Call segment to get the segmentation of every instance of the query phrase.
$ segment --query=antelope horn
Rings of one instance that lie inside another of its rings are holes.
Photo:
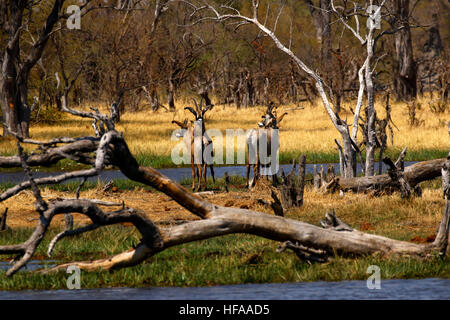
[[[277,123],[279,124],[288,113],[286,111],[285,113],[281,115],[281,116],[277,118]]]
[[[266,114],[268,114],[272,115],[272,110],[274,107],[274,103],[272,102],[270,102],[268,107],[267,108]]]
[[[197,102],[194,98],[193,100],[195,107],[197,113],[200,113],[200,110]]]
[[[182,128],[184,128],[186,124],[187,123],[182,123],[178,121],[174,120],[173,119],[172,124],[176,124]]]
[[[186,107],[183,109],[188,110],[193,114],[194,114],[195,118],[197,118],[197,112],[191,107]]]
[[[203,109],[201,114],[202,116],[203,117],[206,112],[212,109],[213,105],[212,104],[207,106],[206,105],[205,109]]]

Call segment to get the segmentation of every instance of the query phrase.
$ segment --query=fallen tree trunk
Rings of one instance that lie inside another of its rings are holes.
[[[93,164],[96,159],[89,154],[97,150],[99,141],[101,139],[89,137],[77,140],[67,140],[71,143],[58,147],[50,148],[48,143],[35,143],[40,145],[43,152],[31,154],[26,161],[29,166],[45,166],[47,167],[55,164],[61,160],[66,158],[85,164]],[[17,156],[0,156],[0,168],[8,168],[21,167],[21,162],[20,157],[16,155]],[[66,141],[64,140],[58,140],[58,143],[65,143],[59,141]]]
[[[282,242],[288,241],[301,243],[305,248],[322,251],[328,255],[338,254],[347,255],[358,255],[378,253],[385,255],[394,254],[424,257],[432,252],[434,247],[430,244],[424,245],[390,239],[385,237],[364,233],[356,230],[348,231],[339,231],[332,229],[326,229],[296,220],[271,215],[244,209],[232,208],[215,206],[214,210],[209,213],[209,219],[194,221],[169,228],[159,228],[159,234],[161,235],[162,245],[156,249],[141,242],[137,248],[108,258],[95,261],[72,262],[42,271],[46,273],[65,269],[71,265],[77,265],[80,269],[90,271],[98,269],[108,270],[132,266],[142,262],[157,253],[168,248],[185,243],[236,233],[247,233]]]
[[[404,168],[404,177],[412,189],[413,187],[424,181],[431,180],[437,177],[441,176],[441,169],[446,160],[445,158],[441,159],[438,159],[420,162]],[[346,191],[363,192],[373,190],[382,190],[393,186],[393,182],[388,174],[374,176],[350,178],[339,178],[338,185],[339,183],[339,189]]]

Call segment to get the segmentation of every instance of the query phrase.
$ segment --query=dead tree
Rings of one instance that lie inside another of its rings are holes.
[[[332,15],[331,5],[330,0],[320,0],[315,2],[311,0],[304,0],[312,17],[316,32],[316,39],[320,46],[320,63],[324,76],[325,83],[331,83],[332,71],[333,65],[329,62],[331,61],[332,45],[332,35],[331,31],[332,25],[331,21]],[[334,110],[337,115],[340,111],[340,99],[337,99]],[[343,70],[341,74],[344,74]]]
[[[0,217],[0,231],[2,231],[6,230],[7,226],[6,222],[7,220],[7,216],[8,208],[5,208],[4,212],[3,213]]]
[[[448,53],[444,49],[443,42],[441,38],[440,29],[438,21],[438,14],[432,14],[432,25],[428,32],[428,38],[421,49],[421,57],[417,62],[417,72],[419,80],[418,82],[421,96],[424,92],[427,88],[432,100],[434,96],[434,91],[440,91],[439,97],[441,101],[437,104],[444,104],[447,102],[448,98],[450,78]]]
[[[394,188],[399,190],[402,198],[409,198],[411,194],[411,188],[409,184],[406,180],[404,174],[404,168],[402,164],[397,165],[393,163],[391,159],[387,157],[383,159],[383,161],[389,167],[388,170],[388,174],[391,180],[391,184]]]
[[[375,130],[376,128],[377,145],[380,149],[379,154],[379,158],[380,160],[378,174],[382,173],[381,159],[383,159],[383,154],[387,146],[388,135],[386,131],[388,128],[389,132],[392,146],[394,143],[394,132],[391,124],[396,127],[391,117],[391,107],[389,103],[389,99],[390,95],[388,91],[386,98],[386,103],[385,107],[386,113],[386,117],[383,119],[379,119],[377,116]]]
[[[389,174],[384,174],[370,177],[340,178],[338,182],[340,190],[358,192],[365,192],[377,190],[382,190],[387,191],[392,187],[393,181]],[[421,182],[434,179],[440,176],[442,167],[446,159],[438,159],[434,160],[430,160],[417,163],[404,168],[404,177],[411,188],[415,188]],[[394,191],[399,189],[394,186]]]
[[[167,108],[160,103],[156,88],[154,86],[151,88],[151,92],[149,92],[146,86],[142,86],[142,90],[144,91],[144,96],[148,102],[149,105],[152,110],[156,112],[161,107],[168,111],[169,111]]]
[[[321,64],[327,63],[330,59],[332,46],[331,29],[331,5],[329,0],[320,0],[315,3],[311,0],[304,0],[313,19],[314,24],[316,31],[316,38],[320,45],[320,58]]]
[[[74,265],[85,271],[110,270],[133,266],[168,248],[185,243],[235,233],[248,233],[284,243],[284,247],[291,247],[298,252],[297,256],[302,259],[313,261],[318,254],[323,262],[333,255],[344,255],[357,256],[377,253],[385,256],[394,255],[420,257],[429,257],[435,255],[445,256],[448,242],[450,211],[448,201],[435,242],[431,244],[416,244],[361,232],[350,227],[337,218],[334,214],[328,213],[321,227],[295,220],[245,209],[218,206],[192,193],[152,168],[140,166],[131,153],[123,136],[116,131],[112,119],[97,112],[83,112],[64,107],[67,112],[101,122],[106,131],[102,135],[95,153],[95,164],[92,168],[65,173],[49,178],[34,178],[27,164],[27,156],[19,145],[25,141],[17,134],[19,156],[22,165],[28,176],[28,180],[3,192],[0,196],[0,202],[17,194],[22,190],[31,188],[35,197],[36,209],[40,217],[34,230],[28,239],[24,243],[0,246],[0,254],[17,255],[6,275],[11,276],[28,263],[45,236],[54,217],[63,214],[79,213],[90,218],[91,224],[75,229],[67,229],[56,236],[50,243],[49,254],[61,239],[77,235],[97,229],[103,226],[126,222],[132,223],[142,236],[139,243],[125,252],[101,260],[72,262],[39,271],[46,273],[65,269],[70,265]],[[85,178],[98,175],[104,167],[107,158],[131,180],[151,186],[167,195],[200,219],[168,228],[158,227],[141,211],[123,206],[115,211],[104,211],[100,206],[116,206],[117,204],[95,200],[83,199],[59,199],[48,201],[42,197],[38,186],[57,183],[78,177]],[[447,200],[450,162],[450,156],[443,165],[444,195]]]
[[[397,100],[411,100],[416,98],[417,92],[417,66],[413,54],[413,50],[409,19],[410,19],[410,0],[395,0],[390,4],[392,11],[390,21],[390,23],[394,29],[398,30],[394,36],[397,70],[395,70],[394,79],[394,86]]]
[[[51,2],[51,8],[44,21],[40,21],[44,27],[36,37],[30,36],[34,43],[28,53],[24,52],[23,43],[21,40],[21,31],[27,27],[24,23],[26,10],[32,11],[34,4],[24,1],[12,1],[4,5],[0,13],[0,18],[6,39],[6,43],[0,55],[0,63],[2,66],[0,74],[0,102],[2,110],[4,127],[3,135],[5,135],[9,132],[17,133],[24,137],[29,137],[29,126],[31,111],[28,102],[28,81],[31,70],[41,57],[55,25],[63,16],[62,11],[64,0],[56,0]],[[8,127],[8,131],[4,129]]]
[[[382,164],[383,154],[387,147],[388,137],[387,130],[389,130],[389,135],[392,146],[394,143],[394,135],[393,126],[398,130],[393,121],[391,117],[391,107],[389,102],[390,98],[390,93],[388,92],[386,96],[386,102],[385,109],[386,115],[384,119],[379,118],[377,114],[375,114],[375,136],[376,140],[375,149],[379,149],[379,159],[378,174],[382,174]],[[367,112],[366,113],[366,117],[361,117],[360,126],[362,130],[363,141],[358,145],[358,153],[360,157],[361,161],[361,165],[363,166],[363,171],[365,171],[365,166],[362,162],[362,156],[360,150],[363,146],[368,144],[369,136],[369,128]]]
[[[360,84],[358,98],[358,102],[364,91],[366,92],[367,102],[366,115],[367,113],[367,133],[366,150],[365,173],[366,176],[373,176],[375,172],[374,165],[374,159],[376,144],[376,138],[375,125],[376,113],[374,105],[375,99],[375,94],[373,82],[373,76],[374,68],[372,65],[372,61],[374,57],[376,45],[376,41],[381,37],[383,33],[378,34],[375,38],[375,31],[378,27],[379,22],[375,20],[378,16],[381,17],[381,11],[386,1],[384,0],[377,9],[372,12],[369,12],[369,18],[367,22],[367,32],[365,36],[361,35],[358,15],[361,15],[356,5],[354,6],[353,15],[355,19],[356,27],[352,27],[344,18],[341,12],[338,11],[335,6],[333,0],[331,0],[331,5],[334,12],[339,18],[341,22],[360,42],[365,47],[367,52],[363,66],[360,70]]]
[[[88,164],[92,165],[95,161],[95,158],[93,154],[97,149],[100,138],[96,137],[81,137],[79,138],[57,138],[45,142],[29,139],[23,139],[24,143],[26,143],[38,145],[38,150],[27,158],[27,164],[30,166],[40,166],[49,167],[66,158],[76,161],[83,164]],[[21,167],[20,157],[18,156],[0,156],[0,167],[6,168]]]
[[[291,172],[287,175],[283,177],[281,183],[277,188],[279,190],[281,197],[281,205],[285,211],[291,208],[296,207],[301,207],[303,204],[303,198],[305,182],[305,177],[306,155],[299,156],[299,172],[296,178],[296,159],[293,159],[293,164]]]
[[[297,187],[298,189],[296,201],[297,206],[302,206],[303,204],[304,190],[305,186],[306,168],[306,157],[305,155],[301,155],[299,159],[299,169],[297,183]]]

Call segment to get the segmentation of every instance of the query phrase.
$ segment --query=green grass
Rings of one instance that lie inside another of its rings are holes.
[[[279,159],[280,164],[287,164],[292,163],[292,159],[297,159],[302,154],[306,154],[306,162],[311,164],[318,163],[339,163],[338,151],[324,152],[302,152],[302,150],[297,151],[285,152],[280,152]],[[418,150],[408,150],[404,161],[419,161],[430,160],[440,158],[445,158],[448,154],[448,150],[430,149],[422,149]],[[178,167],[172,163],[171,156],[159,156],[143,153],[135,156],[139,164],[145,166],[150,166],[156,168],[163,168]],[[389,148],[384,154],[384,156],[388,156],[396,160],[403,148]],[[379,155],[378,151],[375,156],[377,161]],[[187,167],[189,165],[182,165],[183,167]],[[238,164],[230,164],[234,166]],[[362,156],[365,156],[364,151]],[[237,163],[236,158],[234,163]]]
[[[81,288],[109,287],[182,286],[199,286],[252,283],[314,281],[366,280],[368,276],[366,272],[369,265],[379,265],[382,279],[399,278],[420,278],[437,277],[448,278],[450,274],[450,263],[438,259],[422,260],[404,258],[392,259],[383,259],[371,256],[354,259],[337,257],[327,264],[310,264],[300,261],[292,252],[276,253],[278,243],[254,236],[246,235],[230,235],[181,245],[164,251],[137,266],[110,272],[103,271],[99,272],[81,272]],[[125,250],[138,241],[138,235],[133,229],[120,226],[111,226],[75,238],[62,240],[55,248],[54,258],[61,262],[102,258]],[[66,289],[67,274],[63,272],[50,275],[40,275],[20,271],[15,276],[7,278],[4,271],[0,271],[0,290],[42,289]],[[0,244],[13,243],[24,240],[31,230],[27,229],[19,229],[0,234]],[[51,230],[37,251],[36,256],[43,256],[49,241],[58,230]]]

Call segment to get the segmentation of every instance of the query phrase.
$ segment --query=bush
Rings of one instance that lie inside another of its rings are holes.
[[[51,106],[46,106],[44,107],[40,106],[35,108],[32,112],[31,117],[31,121],[34,123],[50,123],[55,122],[61,120],[63,116],[63,112],[59,110],[58,110],[57,106],[53,105],[49,105]]]

